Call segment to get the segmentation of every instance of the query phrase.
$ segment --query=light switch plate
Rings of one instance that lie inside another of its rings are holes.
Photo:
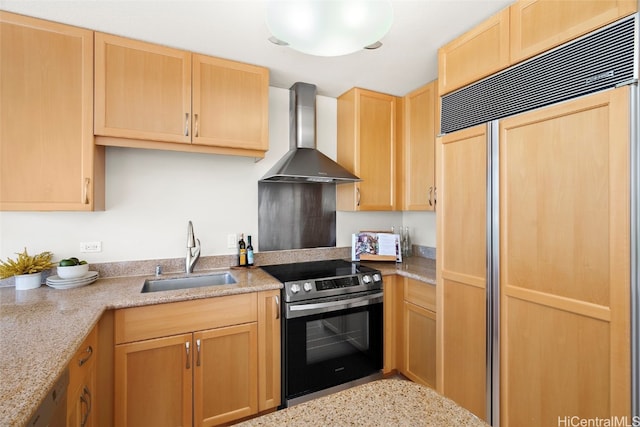
[[[236,234],[228,234],[227,237],[227,247],[230,248],[236,248],[238,240]]]

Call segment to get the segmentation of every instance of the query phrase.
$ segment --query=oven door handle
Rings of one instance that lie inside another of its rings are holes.
[[[357,307],[378,303],[381,303],[383,299],[383,292],[378,292],[376,293],[349,299],[326,302],[308,304],[290,305],[287,309],[287,318],[291,318],[300,317],[306,315],[337,311]]]

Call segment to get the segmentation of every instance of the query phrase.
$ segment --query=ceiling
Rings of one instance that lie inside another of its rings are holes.
[[[205,1],[185,0],[0,0],[0,9],[174,47],[200,53],[264,66],[270,68],[270,86],[288,88],[298,80],[317,85],[318,93],[325,96],[336,97],[354,86],[396,95],[404,95],[437,77],[437,48],[441,46],[510,4],[514,0],[393,0],[394,21],[390,31],[382,40],[383,46],[377,50],[366,50],[340,57],[315,57],[273,44],[267,40],[270,34],[264,21],[266,0],[209,0]]]

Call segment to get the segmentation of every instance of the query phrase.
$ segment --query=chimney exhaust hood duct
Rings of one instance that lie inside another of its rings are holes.
[[[331,159],[316,149],[316,86],[308,83],[298,82],[290,88],[290,151],[281,159],[262,177],[261,182],[315,183],[342,183],[360,181],[362,180],[351,173]]]

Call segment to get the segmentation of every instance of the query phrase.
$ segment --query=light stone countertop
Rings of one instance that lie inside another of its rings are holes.
[[[106,310],[205,298],[282,288],[281,283],[259,268],[247,269],[223,269],[200,270],[193,274],[204,274],[229,270],[238,283],[234,285],[225,285],[141,294],[140,290],[145,279],[154,276],[109,277],[100,279],[88,286],[73,289],[57,290],[44,285],[37,289],[17,291],[12,286],[0,288],[0,426],[21,426],[25,424],[69,362],[75,352]],[[414,257],[406,260],[404,264],[388,263],[366,263],[381,270],[383,275],[396,274],[435,284],[435,260]],[[162,275],[167,278],[175,275]]]
[[[379,380],[361,385],[246,421],[237,425],[244,427],[273,427],[280,426],[295,427],[386,426],[400,426],[405,427],[422,426],[445,427],[487,427],[486,423],[452,401],[428,387],[405,380],[393,378]]]

